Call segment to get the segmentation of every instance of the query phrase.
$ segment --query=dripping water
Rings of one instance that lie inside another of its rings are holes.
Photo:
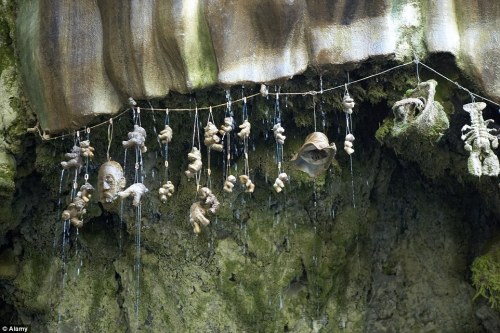
[[[61,214],[61,210],[62,198],[61,200],[62,188],[63,180],[65,172],[65,169],[62,169],[61,171],[59,187],[58,194],[57,213],[56,218],[56,225],[54,235],[53,246],[54,250],[55,250],[57,246],[57,242],[58,236],[57,238],[59,228],[58,227],[60,222]]]

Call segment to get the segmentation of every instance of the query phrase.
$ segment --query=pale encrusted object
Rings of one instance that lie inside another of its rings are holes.
[[[325,172],[330,166],[337,151],[334,143],[329,143],[326,134],[319,132],[313,132],[306,137],[305,142],[296,155],[291,160],[295,168],[305,172],[311,177],[315,177]]]
[[[344,151],[349,155],[353,154],[354,152],[353,146],[353,142],[355,139],[354,135],[350,133],[346,135],[344,143]]]
[[[343,98],[343,102],[342,100],[343,106],[343,111],[347,114],[351,114],[353,113],[353,109],[355,105],[355,103],[348,93],[346,93]]]
[[[274,184],[273,186],[274,190],[278,193],[280,193],[285,186],[284,182],[289,179],[287,174],[283,172],[284,173],[280,173],[276,179]]]
[[[278,123],[274,125],[273,128],[274,135],[276,142],[283,145],[285,141],[286,137],[286,136],[282,134],[286,131],[285,130],[281,125],[281,123]]]
[[[220,152],[223,150],[223,145],[219,142],[221,142],[221,138],[217,135],[219,131],[215,125],[211,122],[208,122],[204,129],[204,143],[209,149]]]
[[[173,133],[172,129],[169,125],[165,125],[165,128],[159,133],[158,138],[160,139],[161,143],[166,144],[170,143],[171,139],[172,141]]]
[[[146,132],[144,128],[138,125],[134,125],[134,129],[133,131],[128,133],[128,140],[124,141],[122,141],[122,144],[124,148],[131,148],[138,147],[141,151],[143,153],[147,152],[147,148],[145,145],[146,135],[147,137]]]
[[[82,217],[86,212],[86,207],[89,201],[94,190],[93,186],[89,183],[85,183],[80,189],[76,196],[73,200],[63,212],[61,216],[63,220],[70,220],[71,224],[77,228],[83,227],[83,222]]]
[[[82,151],[80,147],[75,145],[74,147],[73,145],[71,152],[67,153],[64,155],[67,160],[68,161],[63,161],[61,162],[61,166],[65,169],[78,169],[82,166],[83,162],[82,160],[81,151]]]
[[[267,97],[269,93],[267,86],[265,84],[261,84],[260,91],[259,90],[260,94],[264,97]]]
[[[215,214],[219,207],[220,203],[210,189],[206,187],[203,187],[198,190],[198,201],[192,204],[190,208],[190,214],[189,219],[191,224],[193,228],[194,233],[199,234],[201,231],[201,226],[206,226],[211,223],[207,216],[209,214]]]
[[[140,204],[142,196],[148,192],[149,191],[144,184],[140,183],[135,183],[131,185],[126,189],[124,191],[118,192],[118,196],[122,199],[124,199],[130,196],[134,199],[133,200],[132,205],[136,207]]]
[[[240,183],[245,186],[245,192],[249,193],[253,193],[255,189],[255,185],[249,177],[248,175],[240,175],[239,178]]]
[[[159,188],[159,192],[160,200],[164,203],[166,202],[168,198],[172,196],[175,191],[175,187],[171,181],[167,181],[166,183],[162,185],[163,186]]]
[[[247,139],[250,135],[251,125],[249,121],[247,120],[245,120],[240,126],[239,124],[240,132],[237,134],[240,139]]]
[[[231,132],[234,128],[234,121],[233,117],[229,116],[231,117],[226,117],[224,118],[224,122],[220,127],[219,134],[223,135],[228,133]]]
[[[414,119],[418,112],[422,111],[424,108],[424,103],[422,99],[418,98],[405,98],[399,101],[394,104],[392,109],[395,117],[395,121],[405,124]]]
[[[483,120],[482,111],[487,105],[483,102],[477,102],[464,105],[463,109],[470,114],[471,120],[471,125],[465,125],[461,128],[462,133],[461,139],[465,142],[464,147],[470,154],[468,161],[468,170],[470,174],[478,177],[482,175],[491,176],[498,176],[500,169],[498,157],[493,153],[492,149],[496,149],[499,145],[497,136],[490,134],[497,129],[489,128],[487,125],[495,121],[491,119]]]
[[[236,181],[236,177],[232,175],[229,175],[226,179],[224,183],[223,191],[230,193],[233,191],[233,187],[235,186]]]
[[[80,142],[81,153],[82,157],[87,157],[91,159],[94,157],[94,147],[90,146],[90,142],[89,140],[85,140]]]
[[[188,158],[189,162],[188,166],[188,170],[185,171],[186,176],[189,178],[193,178],[196,174],[196,173],[200,171],[202,167],[201,154],[201,153],[197,147],[193,147],[190,153],[188,153]]]

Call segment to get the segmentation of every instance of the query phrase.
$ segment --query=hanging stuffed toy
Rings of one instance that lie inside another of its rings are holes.
[[[223,190],[226,192],[231,193],[233,190],[234,185],[235,187],[236,181],[236,177],[232,175],[229,175],[226,179],[224,183]]]
[[[251,126],[250,122],[248,120],[244,120],[244,121],[240,126],[239,124],[240,132],[237,134],[240,139],[245,139],[249,138],[250,134]]]
[[[170,126],[169,125],[165,125],[165,127],[160,133],[158,136],[159,140],[160,138],[161,143],[166,144],[170,143],[171,139],[172,141],[173,132]]]
[[[283,134],[285,130],[281,125],[282,124],[278,123],[273,126],[273,130],[276,142],[282,145],[283,145],[286,138]]]
[[[280,193],[285,186],[284,182],[288,179],[288,175],[287,174],[283,172],[284,173],[280,173],[276,179],[275,182],[273,186],[274,190],[278,193]]]
[[[193,178],[200,171],[202,167],[201,154],[197,147],[193,147],[190,153],[188,153],[188,158],[189,162],[188,166],[188,170],[185,171],[186,176],[189,178]]]
[[[83,222],[82,217],[86,212],[86,207],[89,201],[94,190],[93,185],[86,183],[81,186],[80,190],[77,194],[73,200],[73,202],[68,205],[67,209],[63,211],[62,216],[61,216],[63,220],[69,220],[74,227],[79,228],[83,226]]]
[[[344,142],[344,151],[349,155],[354,154],[353,143],[355,138],[352,132],[352,115],[355,104],[354,100],[350,96],[347,90],[347,85],[346,90],[343,99],[343,110],[346,115],[346,134]]]
[[[90,140],[80,141],[81,155],[83,157],[87,157],[91,159],[94,157],[94,149],[91,145],[90,147]]]
[[[144,184],[140,183],[135,183],[131,185],[128,188],[123,191],[117,193],[120,199],[124,199],[130,196],[134,199],[133,200],[132,205],[135,207],[139,206],[142,196],[148,192],[149,191],[145,186]]]
[[[134,125],[134,129],[133,131],[128,133],[128,140],[126,141],[122,141],[122,144],[124,148],[129,148],[138,147],[143,154],[147,151],[147,147],[145,145],[146,135],[147,137],[146,132],[144,128],[138,125]]]
[[[214,150],[220,152],[222,152],[224,146],[220,143],[221,139],[217,134],[219,131],[215,125],[211,122],[209,121],[204,129],[204,143],[209,149]]]
[[[162,185],[162,186],[159,190],[160,199],[164,204],[167,200],[167,198],[171,197],[175,191],[175,187],[171,181],[167,181],[166,184]]]
[[[74,147],[73,145],[71,152],[67,153],[64,155],[67,160],[68,161],[63,161],[61,162],[61,166],[65,169],[79,169],[82,165],[83,163],[81,154],[82,150],[80,147],[75,145]]]
[[[234,122],[233,117],[229,116],[224,118],[224,124],[220,126],[219,134],[223,135],[226,134],[227,134],[233,130]]]
[[[249,176],[244,174],[245,175],[240,175],[239,178],[240,183],[245,186],[245,192],[249,193],[253,193],[255,189],[255,186]]]
[[[189,219],[192,226],[195,234],[199,234],[201,231],[201,226],[206,226],[211,223],[207,216],[209,214],[215,214],[219,207],[220,203],[210,189],[206,187],[202,187],[197,192],[199,200],[192,204],[190,210],[190,215]]]

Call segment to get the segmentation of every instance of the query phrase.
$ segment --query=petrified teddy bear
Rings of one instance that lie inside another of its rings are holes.
[[[237,134],[240,139],[246,139],[250,136],[251,124],[247,121],[249,120],[245,120],[239,127],[241,129],[239,133]]]
[[[193,147],[190,153],[188,153],[188,159],[190,162],[188,165],[188,170],[185,171],[186,176],[189,178],[193,178],[196,174],[196,173],[200,171],[202,167],[201,154],[197,147]]]
[[[165,125],[165,127],[160,133],[158,136],[158,137],[161,141],[163,144],[167,144],[172,140],[173,132],[170,126],[169,125]]]
[[[124,148],[129,148],[138,147],[141,151],[143,153],[147,152],[147,148],[145,145],[146,135],[147,137],[145,129],[138,125],[134,125],[134,129],[133,131],[128,133],[128,140],[126,141],[122,141],[122,144]]]
[[[190,216],[189,220],[193,227],[193,231],[198,235],[201,231],[201,226],[206,226],[211,222],[206,216],[208,213],[215,214],[220,204],[215,196],[208,187],[201,187],[198,192],[198,196],[199,200],[192,204],[190,210]]]
[[[80,189],[72,203],[69,204],[66,210],[64,210],[61,216],[63,220],[70,219],[71,224],[77,228],[83,227],[83,222],[81,218],[86,212],[86,207],[91,197],[91,195],[94,189],[92,185],[88,183],[83,184]]]
[[[90,140],[80,141],[81,155],[83,157],[87,157],[91,159],[94,157],[94,147],[90,146]]]
[[[282,124],[278,123],[273,126],[274,137],[275,135],[276,142],[283,145],[286,138],[283,134],[285,130],[281,125]]]
[[[171,181],[167,181],[167,183],[162,185],[162,186],[159,190],[160,199],[164,204],[167,200],[167,198],[172,196],[175,191],[175,187]]]
[[[135,183],[133,184],[123,191],[117,193],[118,196],[122,199],[132,196],[133,200],[132,205],[136,207],[139,206],[142,196],[149,191],[145,186],[144,184],[140,183]]]
[[[221,152],[223,149],[223,145],[219,142],[221,142],[221,138],[217,135],[218,131],[217,127],[211,122],[208,122],[205,128],[204,129],[204,144],[209,148],[216,151]]]
[[[64,155],[67,160],[68,161],[62,161],[61,164],[64,169],[79,169],[82,165],[81,148],[75,145],[74,147],[73,145],[71,152],[67,153]]]

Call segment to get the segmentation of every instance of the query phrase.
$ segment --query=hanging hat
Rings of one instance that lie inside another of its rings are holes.
[[[291,159],[296,169],[306,172],[310,177],[315,177],[325,172],[329,167],[336,153],[336,147],[334,143],[329,143],[326,134],[319,132],[313,132],[306,137],[305,142],[297,154]]]

